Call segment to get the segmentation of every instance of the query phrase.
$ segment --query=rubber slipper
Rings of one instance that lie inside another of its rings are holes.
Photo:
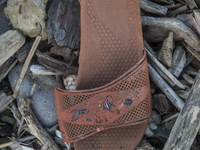
[[[75,91],[62,90],[58,88],[54,90],[56,110],[59,124],[64,140],[69,143],[75,142],[75,149],[80,150],[101,150],[99,149],[116,150],[120,149],[127,150],[131,150],[135,148],[142,138],[146,129],[147,123],[151,115],[151,99],[150,86],[147,65],[146,54],[144,50],[141,26],[139,0],[111,0],[107,1],[97,0],[83,0],[81,3],[81,48],[79,60],[79,68],[76,89]]]

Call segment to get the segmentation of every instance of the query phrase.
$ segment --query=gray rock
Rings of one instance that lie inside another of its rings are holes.
[[[42,125],[46,127],[50,127],[54,126],[57,122],[57,118],[55,109],[54,100],[54,96],[53,89],[58,85],[54,76],[40,76],[34,75],[30,73],[30,68],[29,68],[24,78],[19,91],[17,98],[17,100],[24,97],[29,97],[29,94],[34,83],[38,84],[37,85],[34,92],[33,97],[32,95],[33,101],[32,108],[37,118]],[[11,85],[12,90],[14,91],[17,82],[23,66],[23,64],[20,64],[14,67],[10,72],[8,77]],[[30,65],[38,64],[35,61],[32,61]]]
[[[4,33],[9,30],[11,30],[11,26],[10,28],[9,23],[10,22],[6,16],[4,12],[4,8],[6,7],[7,1],[8,0],[1,0],[0,3],[0,19],[1,17],[0,22],[0,35]]]
[[[153,108],[157,110],[160,114],[165,113],[171,112],[175,111],[175,107],[173,105],[167,98],[164,94],[158,93],[160,94],[154,94],[152,98],[153,102]]]

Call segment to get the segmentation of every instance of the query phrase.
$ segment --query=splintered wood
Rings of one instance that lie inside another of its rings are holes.
[[[149,63],[148,65],[149,73],[152,80],[162,91],[174,105],[174,107],[175,105],[177,109],[180,110],[183,108],[184,104],[184,103],[179,97],[171,88],[162,78],[154,69]]]
[[[164,150],[175,149],[190,149],[193,142],[200,128],[200,118],[199,120],[200,112],[200,71],[198,75],[196,78],[195,83],[192,88],[192,90],[188,98],[187,99],[183,109],[181,111],[172,130],[168,139],[165,145]]]
[[[15,90],[13,96],[15,98],[16,98],[22,82],[28,68],[34,54],[41,40],[41,38],[42,37],[38,36],[35,41],[32,47],[26,60],[22,69],[19,79],[15,88]]]
[[[30,99],[20,99],[19,103],[18,101],[18,106],[21,113],[23,117],[27,123],[29,129],[31,133],[32,134],[36,136],[48,150],[60,150],[60,149],[55,143],[47,132],[41,125],[35,116],[32,110],[30,105],[31,101]]]
[[[9,31],[8,31],[0,36],[0,66],[5,62],[14,54],[18,51],[25,42],[25,38],[22,34],[15,30],[11,30]]]

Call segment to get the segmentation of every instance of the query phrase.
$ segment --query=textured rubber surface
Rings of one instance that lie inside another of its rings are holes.
[[[151,112],[151,104],[150,99],[151,95],[150,91],[146,55],[144,54],[143,58],[125,73],[121,76],[109,83],[103,86],[97,88],[86,90],[77,90],[73,91],[63,90],[56,88],[54,90],[55,103],[59,125],[64,139],[68,143],[75,142],[88,137],[101,131],[106,130],[113,128],[133,125],[140,124],[147,121],[149,119]]]
[[[112,81],[127,71],[137,63],[142,58],[144,49],[143,44],[142,32],[141,28],[139,0],[81,0],[81,48],[79,62],[79,69],[77,83],[77,90],[84,89],[89,89],[101,86]]]
[[[80,64],[76,90],[85,89],[89,89],[101,86],[112,81],[124,73],[137,63],[143,57],[143,46],[140,16],[139,0],[81,0],[81,51],[79,61]],[[145,131],[147,123],[145,123],[138,125],[109,129],[93,135],[85,139],[75,143],[75,148],[78,150],[122,150],[132,150],[138,145]],[[93,64],[91,68],[91,63]]]
[[[137,146],[144,134],[151,111],[151,99],[147,65],[144,52],[143,41],[141,27],[139,0],[81,0],[81,48],[79,60],[79,69],[77,81],[76,91],[64,91],[57,88],[55,90],[55,101],[59,124],[61,131],[66,142],[71,142],[75,141],[75,148],[78,150],[122,150],[132,150]],[[130,100],[130,98],[126,104],[124,97],[120,102],[120,95],[117,99],[116,95],[128,91],[130,96],[130,89],[135,93],[134,97],[139,99]],[[100,121],[96,121],[91,117],[96,117],[97,109],[99,109],[101,118]],[[96,95],[100,100],[104,98],[104,102],[100,101],[101,102],[98,108],[96,109],[98,101],[92,101]],[[115,100],[105,98],[105,94],[115,95]],[[123,108],[124,110],[119,115],[118,110],[114,111],[112,110],[117,108]],[[112,116],[109,116],[116,112],[116,116],[114,120]],[[113,119],[112,123],[106,124],[110,119]],[[87,104],[93,106],[86,109]],[[91,119],[85,117],[90,114]],[[136,70],[129,74],[131,69]],[[101,116],[108,118],[103,120]],[[92,125],[88,125],[88,119]],[[136,100],[138,103],[133,104]],[[105,124],[101,122],[105,120]],[[147,90],[140,90],[145,88]],[[105,116],[102,114],[106,112]]]

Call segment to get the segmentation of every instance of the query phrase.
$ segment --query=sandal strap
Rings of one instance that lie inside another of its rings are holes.
[[[71,143],[87,137],[104,130],[117,127],[139,124],[145,121],[150,118],[151,112],[151,104],[150,102],[151,98],[150,87],[147,64],[146,53],[145,53],[142,59],[133,67],[128,71],[118,78],[112,82],[104,86],[95,89],[74,91],[62,90],[58,88],[54,88],[54,93],[56,109],[60,128],[63,134],[64,141]]]

